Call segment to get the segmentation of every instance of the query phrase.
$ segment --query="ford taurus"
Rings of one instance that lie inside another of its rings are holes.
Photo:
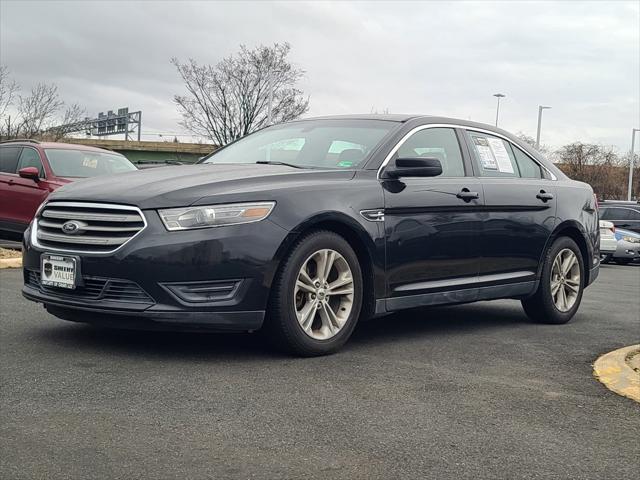
[[[427,116],[372,115],[308,119],[263,129],[214,152],[198,164],[131,172],[66,185],[52,194],[40,208],[24,238],[24,297],[43,304],[48,312],[63,319],[126,328],[157,328],[190,330],[263,331],[279,346],[298,355],[320,355],[335,351],[346,342],[360,319],[410,308],[504,298],[520,299],[527,315],[535,321],[556,324],[568,323],[579,307],[584,289],[597,278],[599,265],[599,235],[597,206],[590,185],[573,181],[527,145],[503,130],[472,122]]]

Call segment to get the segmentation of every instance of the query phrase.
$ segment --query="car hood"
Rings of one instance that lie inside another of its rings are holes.
[[[615,232],[615,236],[617,240],[621,240],[625,236],[634,238],[639,239],[640,239],[640,234],[634,231],[627,230],[619,228],[616,228]]]
[[[221,201],[268,200],[269,193],[275,190],[290,189],[302,189],[311,184],[335,181],[347,181],[354,177],[355,170],[332,170],[302,169],[277,165],[239,164],[198,164],[192,165],[163,167],[79,180],[65,185],[50,196],[49,201],[76,201],[125,204],[134,205],[142,209],[175,207],[196,204],[216,203]]]

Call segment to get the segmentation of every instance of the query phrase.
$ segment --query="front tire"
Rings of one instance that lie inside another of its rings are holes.
[[[585,279],[583,259],[579,247],[570,237],[561,237],[556,239],[547,252],[544,263],[538,289],[532,297],[522,300],[522,304],[526,314],[533,320],[540,323],[555,324],[563,324],[569,322],[579,308],[584,288]]]
[[[361,312],[363,293],[362,273],[357,256],[347,241],[336,233],[328,231],[317,231],[306,235],[296,243],[282,265],[275,279],[265,325],[266,332],[276,347],[289,353],[304,356],[317,356],[332,353],[344,345],[353,331]]]

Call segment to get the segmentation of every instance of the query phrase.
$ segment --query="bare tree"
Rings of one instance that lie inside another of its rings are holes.
[[[241,45],[239,53],[225,58],[216,65],[200,65],[192,58],[186,63],[180,63],[175,57],[171,61],[184,81],[188,95],[175,95],[174,100],[183,119],[181,124],[193,133],[209,138],[218,145],[223,145],[268,125],[268,107],[271,102],[271,117],[274,124],[298,118],[308,110],[309,102],[301,90],[296,87],[297,83],[304,75],[304,71],[293,66],[287,59],[290,48],[289,44],[276,44],[271,47],[261,46],[251,50]]]
[[[9,77],[9,71],[6,66],[0,65],[0,135],[6,134],[10,134],[9,130],[11,127],[8,114],[6,115],[8,109],[13,103],[19,89],[18,84]]]
[[[543,144],[536,148],[536,140],[532,136],[528,135],[523,132],[519,131],[514,135],[519,139],[533,148],[537,150],[544,155],[548,157],[553,153],[550,148]]]
[[[56,113],[64,106],[64,102],[59,98],[57,86],[53,84],[40,83],[31,89],[30,95],[26,96],[19,95],[18,112],[20,122],[17,127],[17,133],[26,137],[32,137],[41,133],[45,128],[49,126],[55,117]]]
[[[73,125],[78,122],[82,121],[86,115],[86,110],[78,104],[75,103],[67,107],[59,124],[59,126],[55,126],[48,129],[46,133],[51,136],[54,141],[58,141],[70,133],[76,131]]]
[[[559,162],[558,166],[571,178],[590,184],[600,199],[613,199],[624,198],[626,188],[624,162],[615,152],[612,148],[599,145],[576,142],[561,147],[557,152]]]

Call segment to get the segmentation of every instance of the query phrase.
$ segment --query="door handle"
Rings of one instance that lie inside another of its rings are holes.
[[[550,193],[545,192],[544,190],[540,190],[540,192],[535,197],[545,202],[554,198],[554,195]]]
[[[473,199],[478,199],[479,197],[479,193],[470,191],[469,189],[465,187],[456,195],[456,197],[463,200],[467,202]]]

